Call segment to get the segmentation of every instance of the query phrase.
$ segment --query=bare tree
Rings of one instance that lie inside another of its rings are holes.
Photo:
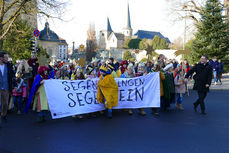
[[[174,40],[175,41],[171,44],[171,48],[177,50],[182,50],[183,48],[183,42],[184,42],[182,37],[178,37],[178,38]]]
[[[173,17],[175,16],[175,20],[191,19],[192,20],[196,23],[198,23],[199,18],[198,20],[200,14],[203,14],[203,12],[201,8],[204,6],[206,0],[165,0],[167,1],[170,8],[170,14],[174,16]]]
[[[90,61],[93,59],[91,58],[95,56],[95,52],[97,47],[96,34],[95,28],[94,24],[91,23],[89,26],[89,28],[87,32],[87,36],[86,51],[86,61]]]
[[[0,50],[2,49],[3,41],[4,38],[18,17],[22,17],[24,15],[34,15],[45,16],[49,18],[57,18],[61,19],[61,16],[64,10],[64,9],[66,2],[63,0],[6,0],[0,0]]]

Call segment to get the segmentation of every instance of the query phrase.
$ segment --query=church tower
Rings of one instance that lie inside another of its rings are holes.
[[[126,38],[131,38],[132,36],[132,31],[133,31],[131,26],[130,13],[129,9],[129,5],[128,3],[127,14],[127,24],[125,28],[123,29],[123,33]]]
[[[107,29],[105,30],[100,31],[99,42],[99,48],[104,50],[104,48],[105,50],[107,46],[107,42],[109,37],[113,31],[111,27],[111,26],[108,16],[107,18]]]

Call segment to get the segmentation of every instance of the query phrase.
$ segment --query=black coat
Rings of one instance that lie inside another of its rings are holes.
[[[13,70],[13,65],[11,63],[7,63],[8,78],[8,80],[9,92],[12,93],[12,90],[14,85],[13,81],[15,81],[15,74]]]
[[[196,90],[200,92],[208,92],[210,87],[206,88],[206,84],[211,85],[212,77],[212,66],[208,63],[204,64],[206,65],[199,63],[197,64],[186,74],[185,78],[187,78],[192,74],[195,72],[196,73],[193,77],[193,78],[195,82],[193,88],[193,90]]]

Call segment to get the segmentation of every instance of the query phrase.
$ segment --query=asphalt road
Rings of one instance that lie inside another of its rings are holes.
[[[206,116],[200,115],[200,109],[197,114],[193,110],[192,103],[196,100],[197,96],[196,92],[191,91],[191,95],[184,98],[184,105],[185,111],[162,112],[158,118],[151,114],[151,110],[147,109],[147,115],[144,117],[137,115],[137,110],[135,110],[134,115],[130,116],[125,112],[115,112],[112,120],[102,116],[101,117],[79,120],[74,120],[71,118],[67,118],[55,120],[50,119],[44,123],[36,123],[36,113],[31,113],[28,115],[23,115],[9,114],[8,119],[8,123],[3,124],[3,126],[0,130],[0,153],[229,153],[229,91],[211,91],[208,95],[206,101]]]

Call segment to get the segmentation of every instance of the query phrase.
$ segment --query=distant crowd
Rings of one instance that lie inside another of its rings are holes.
[[[125,60],[110,58],[107,60],[94,60],[83,67],[77,63],[66,63],[62,61],[56,61],[52,66],[48,60],[46,65],[40,65],[36,56],[34,55],[27,61],[23,59],[19,61],[14,65],[8,59],[8,54],[4,52],[0,52],[0,81],[1,111],[2,120],[7,122],[7,111],[10,110],[20,114],[28,112],[29,108],[34,107],[34,109],[38,111],[38,121],[44,121],[44,112],[32,104],[39,102],[41,94],[37,92],[43,83],[43,80],[51,79],[72,80],[82,80],[96,78],[103,78],[107,75],[112,76],[112,78],[130,78],[142,76],[154,72],[160,72],[160,88],[161,104],[160,109],[152,108],[153,114],[158,116],[160,111],[168,111],[171,109],[170,105],[174,104],[178,110],[184,110],[182,103],[184,94],[188,93],[187,82],[185,77],[194,66],[189,64],[188,60],[184,60],[179,63],[174,59],[166,59],[164,55],[160,54],[156,61],[140,62],[139,63]],[[209,61],[213,71],[214,82],[215,86],[219,80],[220,85],[222,83],[221,79],[223,71],[223,65],[220,59],[214,58]],[[139,114],[143,116],[147,114],[146,113],[143,108],[138,110]],[[87,114],[95,117],[104,113],[104,112]],[[76,118],[84,118],[86,115],[77,115]],[[133,114],[132,109],[127,110],[129,115]],[[192,79],[193,75],[191,72],[187,78]],[[112,117],[112,113],[108,111],[108,117]],[[111,108],[107,110],[113,109]]]

